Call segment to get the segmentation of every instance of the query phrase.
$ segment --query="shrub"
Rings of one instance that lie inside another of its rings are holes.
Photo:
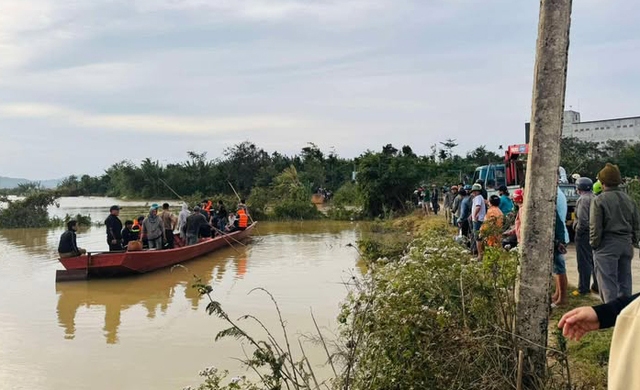
[[[6,208],[0,211],[0,228],[4,229],[19,228],[39,228],[51,226],[47,208],[56,202],[59,194],[49,191],[37,191],[20,200],[10,200],[6,198],[0,200],[8,204]]]
[[[373,264],[368,274],[361,280],[354,281],[354,287],[343,306],[339,319],[342,324],[341,336],[355,358],[354,369],[341,377],[342,384],[351,382],[353,389],[449,389],[453,388],[476,389],[503,389],[512,387],[516,366],[515,349],[510,335],[514,312],[514,289],[517,261],[515,253],[488,247],[483,263],[471,261],[469,252],[454,242],[446,227],[432,228],[412,242],[408,254],[397,261],[384,261]]]

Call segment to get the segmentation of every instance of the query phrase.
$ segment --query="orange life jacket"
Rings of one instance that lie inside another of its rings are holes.
[[[138,220],[136,218],[133,222],[133,225],[131,229],[132,231],[137,232],[139,233],[141,229],[141,226]]]
[[[245,210],[243,209],[239,209],[237,213],[238,215],[239,222],[238,223],[238,227],[241,228],[246,228],[248,225],[248,216]]]
[[[213,205],[212,201],[209,200],[205,206],[204,209],[205,210],[208,212],[210,212],[212,207],[213,207]]]

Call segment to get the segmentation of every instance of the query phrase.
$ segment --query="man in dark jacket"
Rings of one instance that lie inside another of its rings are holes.
[[[576,187],[580,196],[576,203],[575,210],[576,218],[574,224],[576,251],[579,277],[578,290],[573,292],[573,295],[585,295],[590,293],[590,289],[596,292],[598,291],[593,261],[593,250],[589,242],[589,228],[590,206],[592,201],[595,196],[592,191],[593,185],[592,180],[586,177],[581,177],[576,180]],[[593,285],[589,286],[593,275]]]
[[[202,226],[208,226],[208,221],[200,211],[201,211],[200,207],[196,206],[193,210],[192,214],[187,218],[186,225],[186,237],[187,245],[192,245],[197,244],[199,235],[201,231]]]
[[[594,260],[600,296],[604,303],[612,301],[619,297],[631,295],[632,284],[631,263],[634,253],[634,248],[640,237],[640,214],[634,201],[618,187],[623,182],[618,166],[607,163],[605,167],[599,172],[598,177],[603,186],[603,193],[593,199],[590,208],[590,243],[594,251]]]
[[[121,233],[123,228],[122,223],[118,217],[120,209],[116,204],[110,208],[110,214],[105,221],[106,230],[107,238],[107,242],[109,246],[109,251],[119,251],[123,250],[122,243],[122,235]]]
[[[61,235],[59,243],[58,252],[60,258],[66,258],[79,256],[86,253],[86,250],[77,246],[76,236],[77,226],[77,222],[74,220],[70,220],[67,224],[67,230]]]

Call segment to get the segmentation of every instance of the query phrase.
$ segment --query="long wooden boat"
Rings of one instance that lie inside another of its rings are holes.
[[[90,277],[113,277],[147,273],[159,269],[173,266],[212,252],[223,247],[236,245],[243,240],[249,237],[256,224],[255,222],[243,230],[212,238],[201,239],[199,243],[189,246],[182,246],[181,240],[177,240],[175,249],[90,253],[77,257],[58,259],[68,272],[75,274],[68,279],[78,279],[78,275],[85,274],[85,278]],[[57,275],[57,281],[65,278]]]

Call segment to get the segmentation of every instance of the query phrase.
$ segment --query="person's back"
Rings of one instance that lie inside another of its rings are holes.
[[[204,216],[200,212],[199,208],[195,208],[193,213],[187,218],[185,231],[187,240],[187,245],[192,245],[197,243],[199,235],[201,231],[201,227],[208,224],[208,223]]]
[[[472,204],[471,197],[467,195],[463,197],[462,198],[460,204],[460,213],[459,220],[467,220],[470,218],[471,214]]]
[[[637,242],[638,230],[638,211],[636,206],[631,198],[617,187],[612,188],[605,188],[601,195],[593,198],[592,203],[590,208],[595,208],[595,219],[593,222],[599,229],[595,230],[600,236],[592,237],[592,247],[598,247],[601,241],[607,236],[612,236],[622,238],[627,238],[635,243]]]
[[[514,204],[508,194],[504,194],[500,196],[500,205],[499,207],[503,215],[507,216],[506,215],[512,212],[514,208]]]
[[[502,233],[503,221],[504,216],[499,207],[500,201],[499,196],[493,195],[490,199],[490,206],[486,213],[484,222],[481,228],[482,235],[486,238],[488,246],[498,246],[500,243],[500,234]]]
[[[243,230],[247,228],[248,226],[248,216],[245,210],[240,208],[237,212],[238,217],[237,220],[238,225],[238,229]]]

